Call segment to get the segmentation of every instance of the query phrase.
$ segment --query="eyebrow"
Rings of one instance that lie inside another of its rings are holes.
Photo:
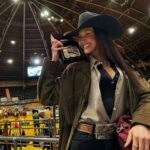
[[[84,35],[92,34],[94,33],[87,31],[88,32]],[[81,35],[77,36],[80,37],[81,37]]]

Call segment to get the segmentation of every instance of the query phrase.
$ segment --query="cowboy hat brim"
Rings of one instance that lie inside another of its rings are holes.
[[[80,30],[87,27],[91,27],[96,28],[103,31],[106,31],[111,38],[114,39],[118,38],[122,35],[123,31],[123,30],[120,24],[114,17],[106,15],[98,15],[86,21],[82,24],[75,30],[65,35],[68,36],[77,36]]]

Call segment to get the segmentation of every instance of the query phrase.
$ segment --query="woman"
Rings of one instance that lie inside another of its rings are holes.
[[[85,12],[80,15],[78,23],[78,28],[74,31],[68,34],[68,36],[77,36],[80,47],[84,50],[84,53],[88,56],[87,60],[69,64],[60,77],[57,76],[59,72],[60,64],[58,60],[59,58],[58,52],[64,48],[61,42],[56,40],[52,42],[52,60],[45,59],[41,76],[38,83],[38,93],[42,104],[50,105],[59,103],[60,111],[60,149],[63,150],[67,149],[76,150],[119,150],[115,134],[115,123],[117,122],[120,115],[131,112],[132,118],[132,127],[129,133],[125,147],[129,146],[132,142],[132,149],[141,150],[149,150],[150,146],[150,132],[149,128],[150,124],[150,119],[148,119],[150,115],[150,90],[147,83],[145,81],[134,69],[130,67],[129,63],[124,63],[127,61],[119,51],[117,47],[113,44],[112,40],[119,38],[122,33],[122,29],[118,21],[113,17],[105,15],[100,15],[90,12]]]

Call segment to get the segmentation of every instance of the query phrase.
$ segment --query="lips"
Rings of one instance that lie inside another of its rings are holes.
[[[85,49],[86,49],[91,45],[87,44],[82,47]]]

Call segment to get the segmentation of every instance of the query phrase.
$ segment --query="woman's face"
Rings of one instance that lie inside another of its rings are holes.
[[[91,55],[96,52],[96,41],[95,34],[93,28],[85,28],[80,30],[78,40],[79,40],[79,44],[84,51],[85,54],[91,54]]]

